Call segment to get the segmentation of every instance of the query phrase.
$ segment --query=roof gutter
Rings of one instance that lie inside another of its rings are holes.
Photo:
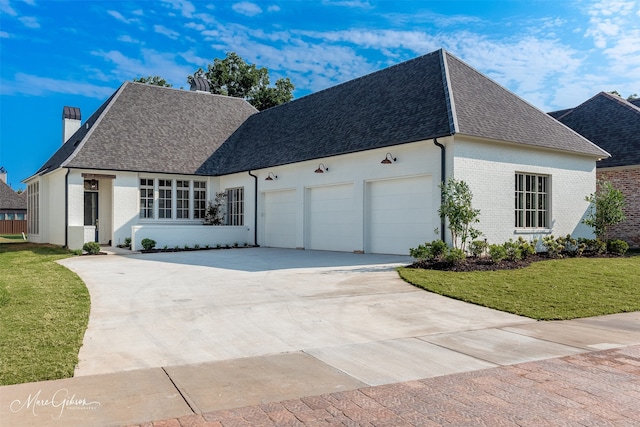
[[[250,176],[254,178],[254,246],[258,246],[257,241],[257,228],[258,218],[257,214],[258,194],[258,183],[257,176],[252,173],[250,169],[249,171],[247,171]]]
[[[436,146],[440,147],[441,153],[441,185],[445,184],[446,178],[446,169],[445,171],[446,163],[446,150],[445,146],[437,141],[437,138],[434,138],[433,142]],[[441,217],[440,231],[441,235],[441,239],[444,243],[445,239],[445,221],[444,217]],[[441,198],[441,207],[444,201],[444,196],[442,188],[440,188]]]

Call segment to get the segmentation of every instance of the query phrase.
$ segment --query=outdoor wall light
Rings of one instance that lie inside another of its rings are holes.
[[[314,172],[317,173],[323,173],[328,172],[328,168],[322,163],[320,163],[318,167]]]
[[[278,178],[276,174],[275,176],[272,172],[269,172],[268,176],[264,179],[267,181],[271,181]]]
[[[391,153],[387,153],[385,157],[381,162],[381,164],[392,164],[392,163],[397,161],[397,158],[393,157]]]

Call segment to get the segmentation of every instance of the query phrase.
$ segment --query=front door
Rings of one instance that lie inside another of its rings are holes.
[[[95,242],[99,241],[98,236],[99,229],[98,208],[98,192],[90,190],[88,191],[85,190],[84,195],[84,226],[95,226]],[[85,189],[88,187],[85,185]],[[95,187],[97,188],[97,184]]]

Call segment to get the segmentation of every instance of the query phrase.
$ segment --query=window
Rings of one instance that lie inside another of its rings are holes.
[[[29,185],[27,194],[28,202],[28,234],[32,234],[36,235],[39,234],[39,181]]]
[[[172,218],[172,180],[168,180],[160,179],[158,182],[158,218],[163,219],[168,219]]]
[[[530,174],[516,173],[515,196],[515,226],[519,228],[548,228],[549,207],[548,176]]]
[[[0,220],[5,220],[5,213],[0,213]]]
[[[193,184],[194,213],[194,219],[204,219],[205,215],[206,207],[206,182],[202,181],[194,181]]]
[[[153,218],[154,216],[153,212],[154,196],[154,179],[140,179],[140,218]]]
[[[183,180],[176,180],[176,219],[189,219],[189,181]]]
[[[243,188],[234,188],[232,189],[227,189],[227,204],[226,208],[227,218],[227,225],[244,225],[243,216],[244,218],[244,205]]]
[[[25,214],[21,213],[16,213],[16,219],[19,220],[25,220]]]

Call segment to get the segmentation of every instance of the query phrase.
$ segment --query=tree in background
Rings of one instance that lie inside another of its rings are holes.
[[[626,219],[623,210],[626,204],[624,196],[620,190],[614,188],[611,182],[598,180],[596,192],[586,197],[586,201],[590,202],[590,206],[586,216],[581,222],[593,228],[596,235],[599,239],[604,239],[608,227],[615,225],[622,222]]]
[[[630,95],[626,98],[627,100],[628,101],[633,101],[637,99],[639,99],[637,94],[635,93]],[[608,93],[621,97],[624,97],[616,90],[614,90]]]
[[[450,177],[446,183],[442,182],[439,186],[442,192],[442,202],[438,212],[441,218],[446,218],[448,222],[448,227],[451,233],[452,241],[454,248],[458,248],[464,251],[467,242],[470,242],[478,238],[482,233],[478,230],[473,228],[472,224],[479,222],[480,210],[472,208],[472,193],[467,183],[461,180],[459,181]],[[458,246],[458,240],[460,240],[460,246]]]
[[[194,77],[204,78],[209,81],[211,93],[243,98],[259,110],[264,110],[287,102],[294,98],[292,94],[294,87],[289,78],[281,78],[276,81],[274,86],[270,86],[269,70],[263,67],[259,68],[254,64],[249,64],[234,52],[228,52],[224,59],[215,58],[213,64],[209,64],[205,72],[201,67],[191,76],[186,79],[190,84]]]
[[[144,83],[145,84],[158,86],[165,87],[172,87],[172,84],[168,83],[165,79],[159,76],[147,76],[149,77],[144,77],[134,78],[133,81],[136,82]]]

